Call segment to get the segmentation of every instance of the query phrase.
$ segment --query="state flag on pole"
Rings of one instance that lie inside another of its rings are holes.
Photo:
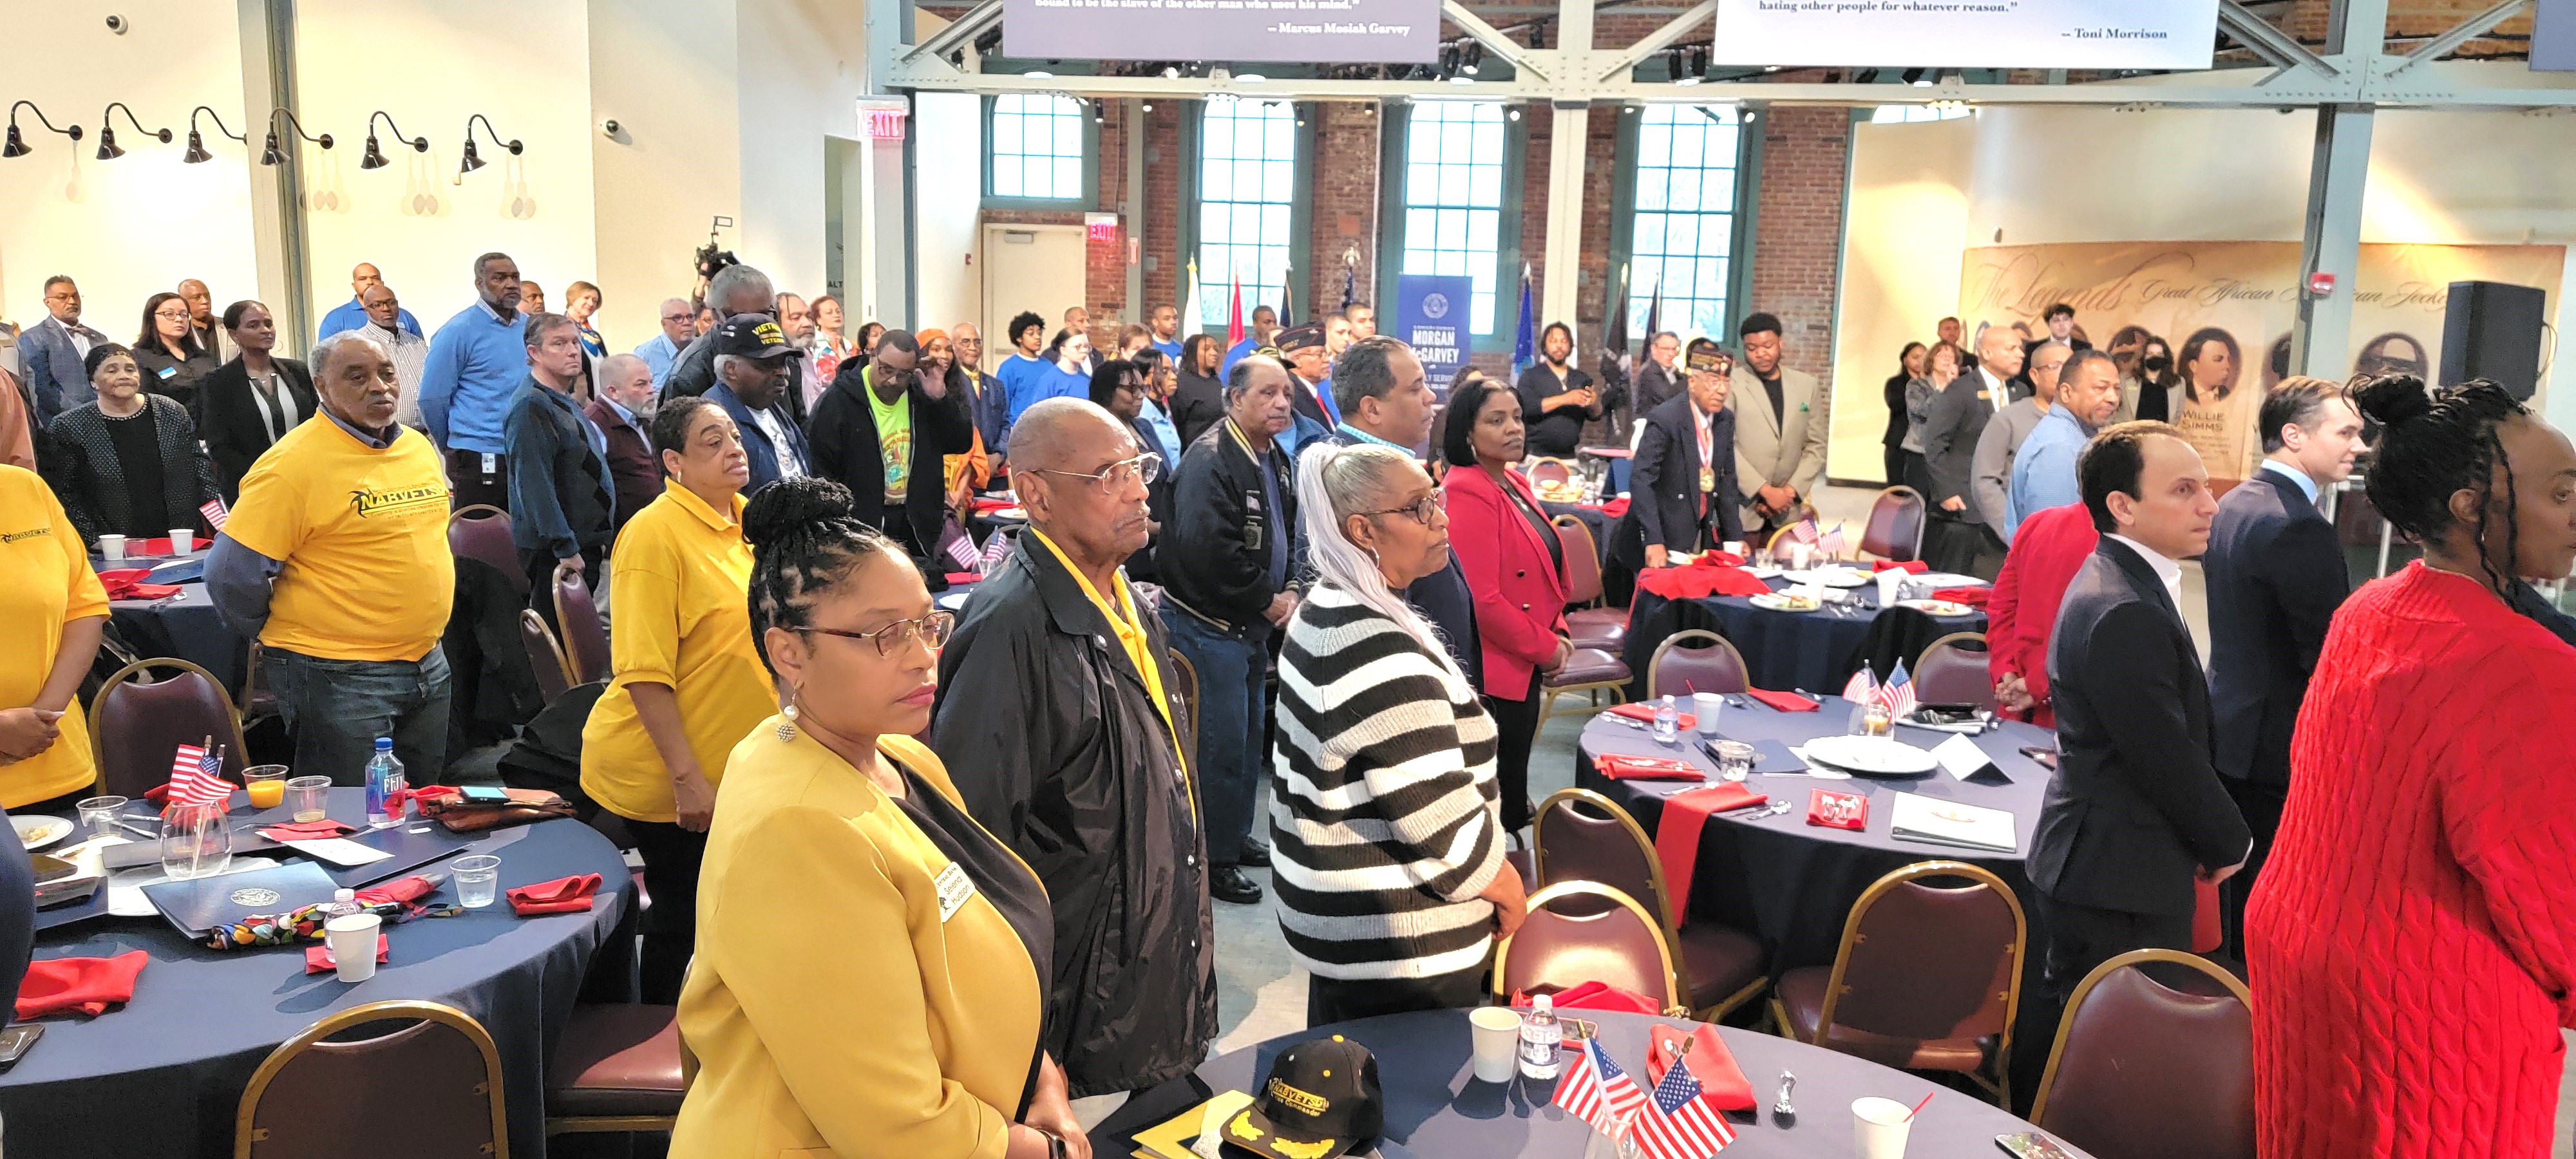
[[[1644,1159],[1708,1159],[1734,1140],[1734,1131],[1702,1096],[1702,1088],[1683,1061],[1676,1060],[1652,1093],[1651,1108],[1636,1120],[1631,1137]]]
[[[1915,709],[1917,703],[1916,696],[1902,660],[1900,658],[1886,684],[1878,690],[1877,696],[1891,718],[1902,718]]]
[[[229,800],[231,786],[220,778],[220,756],[200,745],[182,743],[176,748],[169,787],[168,803],[172,805],[221,805]]]
[[[219,532],[223,530],[228,519],[228,511],[221,497],[216,497],[201,505],[200,510],[213,531]]]
[[[1551,1102],[1587,1122],[1604,1135],[1615,1140],[1645,1107],[1648,1099],[1635,1083],[1609,1059],[1596,1039],[1587,1039],[1562,1077]]]

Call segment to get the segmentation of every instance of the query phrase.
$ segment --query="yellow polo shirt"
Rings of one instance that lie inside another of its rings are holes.
[[[437,645],[449,619],[454,593],[454,564],[446,536],[450,494],[438,453],[424,434],[403,427],[388,448],[372,448],[319,412],[274,443],[247,472],[223,534],[284,566],[272,585],[269,617],[259,637],[264,645],[326,660],[415,662]]]
[[[1074,578],[1084,594],[1103,615],[1145,683],[1154,704],[1171,732],[1175,757],[1186,771],[1186,747],[1181,743],[1159,672],[1159,658],[1151,654],[1149,637],[1140,624],[1122,569],[1116,589],[1117,603],[1114,608],[1093,586],[1083,572],[1074,566],[1059,546],[1031,525],[1025,531],[1046,547]]]
[[[740,495],[722,515],[676,481],[665,480],[665,492],[628,521],[614,545],[610,566],[615,629],[611,637],[612,684],[595,706],[584,727],[581,778],[584,790],[604,808],[635,821],[670,823],[676,819],[671,774],[637,715],[629,686],[640,681],[673,688],[689,748],[711,784],[721,781],[729,754],[744,737],[778,709],[774,686],[753,645],[746,604],[753,555],[742,534]]]
[[[0,632],[0,709],[32,705],[49,679],[58,656],[65,623],[109,614],[108,597],[90,565],[85,546],[55,495],[37,474],[15,466],[0,465],[0,623],[8,626]],[[28,760],[0,766],[0,805],[12,808],[57,797],[93,783],[96,779],[90,735],[77,697],[58,720],[59,735],[48,751]]]

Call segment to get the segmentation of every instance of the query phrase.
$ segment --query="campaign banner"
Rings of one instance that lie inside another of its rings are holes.
[[[1450,381],[1472,352],[1472,333],[1468,312],[1473,299],[1473,279],[1464,275],[1405,275],[1399,275],[1391,334],[1411,345],[1435,391],[1445,398]]]
[[[2206,69],[2212,65],[2219,0],[1719,0],[1712,60],[1721,65],[2121,69]]]
[[[1438,60],[1441,0],[1004,0],[1003,54],[1020,59],[1205,60],[1263,62],[1431,64]]]

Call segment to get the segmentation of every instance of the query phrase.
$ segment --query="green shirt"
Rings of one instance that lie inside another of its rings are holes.
[[[913,435],[909,391],[899,395],[890,403],[883,400],[873,386],[871,366],[862,370],[863,391],[872,412],[880,444],[884,470],[884,498],[889,505],[905,502],[908,492]]]

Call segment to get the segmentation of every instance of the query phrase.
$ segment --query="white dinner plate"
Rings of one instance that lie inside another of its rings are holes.
[[[1835,767],[1872,775],[1902,776],[1930,772],[1938,766],[1930,751],[1887,737],[1855,736],[1822,736],[1805,743],[1804,752],[1807,757]]]
[[[1809,583],[1838,588],[1858,588],[1869,585],[1874,582],[1870,574],[1849,568],[1835,567],[1820,567],[1805,572],[1791,571],[1784,575],[1794,582]]]
[[[1767,610],[1791,612],[1809,612],[1818,610],[1822,605],[1795,602],[1792,596],[1784,593],[1766,593],[1750,597],[1748,602],[1756,607]]]
[[[1967,605],[1951,601],[1934,599],[1915,599],[1900,601],[1898,606],[1920,611],[1933,616],[1960,616],[1969,614],[1974,610]]]
[[[26,850],[36,850],[70,835],[76,825],[72,820],[46,816],[28,815],[11,817],[12,824]]]

